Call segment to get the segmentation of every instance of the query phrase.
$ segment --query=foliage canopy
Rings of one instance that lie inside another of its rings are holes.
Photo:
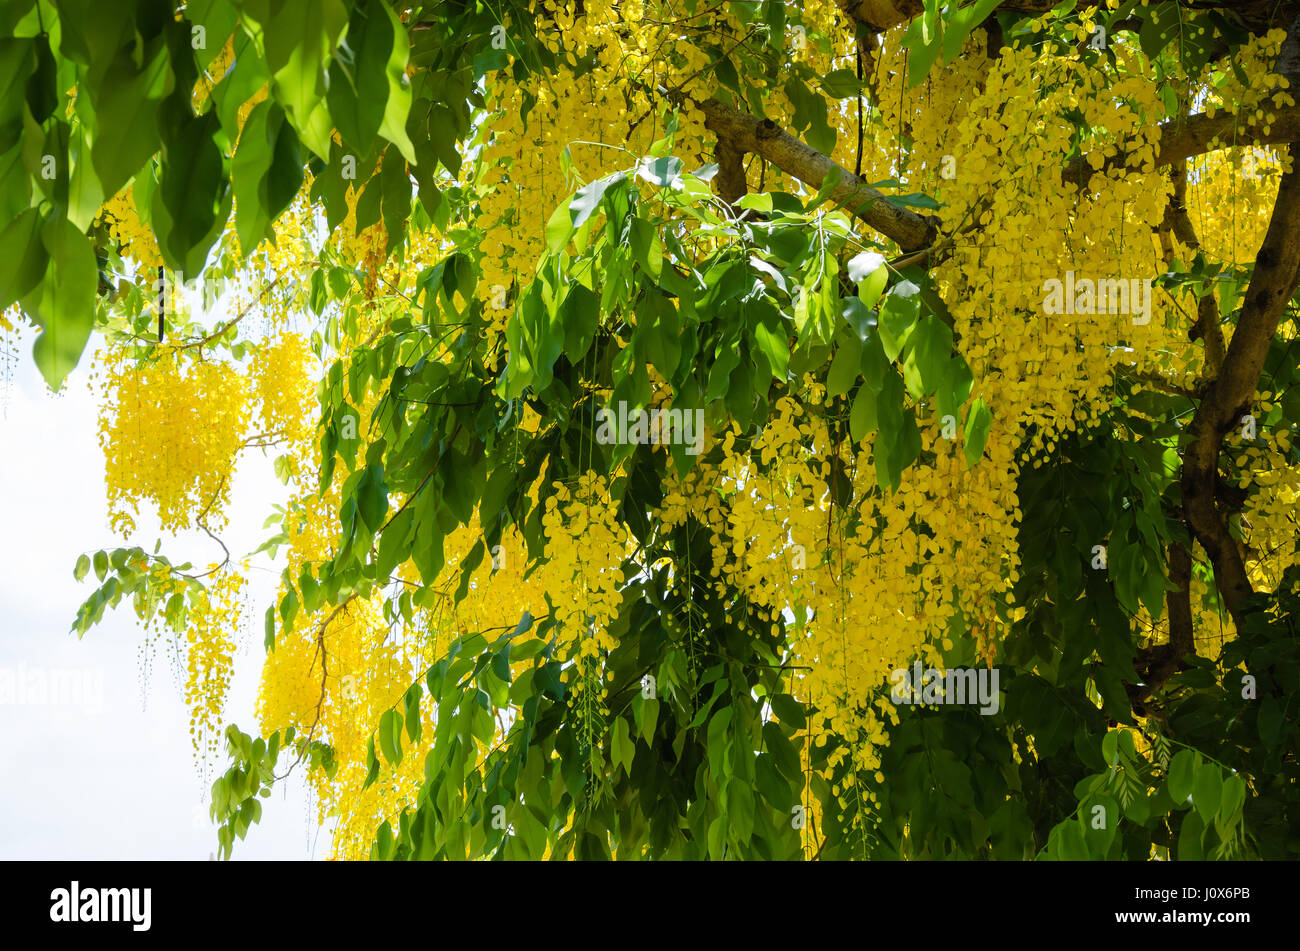
[[[125,545],[83,555],[74,572],[98,583],[73,623],[80,636],[123,599],[185,653],[197,755],[230,757],[212,786],[212,813],[227,857],[287,769],[308,769],[342,858],[1006,858],[1293,857],[1300,843],[1294,699],[1300,683],[1300,564],[1297,560],[1300,198],[1288,144],[1300,137],[1300,4],[886,0],[393,3],[382,0],[196,0],[190,3],[11,0],[0,16],[0,329],[38,328],[32,359],[57,389],[96,332],[108,498]],[[274,447],[285,494],[263,550],[198,568],[130,544],[139,505],[155,507],[165,529],[221,533],[234,465],[246,449]],[[283,564],[277,603],[266,607],[260,722],[249,734],[221,722],[250,566],[265,554]],[[997,671],[992,705],[904,701],[896,686],[912,666]]]

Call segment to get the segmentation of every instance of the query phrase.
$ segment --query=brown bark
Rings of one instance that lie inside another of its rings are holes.
[[[776,167],[814,188],[820,188],[831,169],[840,169],[840,184],[832,191],[832,198],[852,214],[898,243],[904,251],[918,250],[933,242],[938,233],[938,218],[925,216],[889,203],[882,193],[872,188],[855,174],[781,129],[770,120],[762,120],[713,98],[698,102],[706,117],[706,127],[733,149],[741,153],[755,152]]]
[[[1190,604],[1190,585],[1192,573],[1192,561],[1187,548],[1175,542],[1168,547],[1168,563],[1169,581],[1176,587],[1166,593],[1166,608],[1169,619],[1170,636],[1167,643],[1140,650],[1134,666],[1142,678],[1141,684],[1126,685],[1126,689],[1134,712],[1139,718],[1150,714],[1145,701],[1179,671],[1185,668],[1184,657],[1195,654],[1194,628]]]
[[[1259,381],[1263,365],[1283,310],[1295,290],[1300,271],[1300,174],[1294,169],[1282,176],[1269,227],[1259,252],[1231,342],[1218,375],[1212,380],[1188,430],[1181,481],[1184,511],[1189,528],[1210,557],[1218,589],[1240,630],[1242,604],[1252,592],[1241,551],[1228,529],[1226,514],[1216,497],[1219,452],[1223,436],[1242,422]]]
[[[743,164],[744,152],[736,148],[729,139],[719,137],[714,152],[714,157],[719,167],[718,173],[715,179],[715,190],[719,197],[733,206],[747,193],[747,181]]]
[[[1198,320],[1188,336],[1193,340],[1204,339],[1207,379],[1218,374],[1225,356],[1225,342],[1220,323],[1220,315],[1216,297],[1211,290],[1198,300]],[[1200,244],[1186,207],[1186,162],[1182,161],[1170,169],[1175,191],[1165,209],[1164,224],[1184,246],[1193,252],[1200,251]]]

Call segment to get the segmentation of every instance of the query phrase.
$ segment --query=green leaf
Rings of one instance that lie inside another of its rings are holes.
[[[755,340],[760,351],[767,360],[773,376],[780,381],[785,381],[787,374],[790,355],[788,340],[779,330],[774,330],[768,327],[766,323],[759,322],[755,327]]]
[[[944,63],[950,62],[958,56],[967,38],[975,27],[982,23],[999,4],[1001,0],[977,0],[975,4],[950,12],[946,23],[945,21],[942,42]]]
[[[841,342],[829,367],[826,384],[828,397],[834,398],[847,393],[859,376],[862,352],[861,342],[855,334],[845,334],[840,338]]]
[[[1225,831],[1229,829],[1239,821],[1246,794],[1246,785],[1239,775],[1233,773],[1223,781],[1218,812],[1215,819],[1216,828]],[[1220,837],[1225,838],[1221,831]]]
[[[382,215],[388,239],[386,252],[390,253],[403,238],[405,225],[412,208],[412,185],[409,171],[404,160],[394,147],[389,146],[384,153],[380,175]],[[470,287],[462,285],[457,288],[463,297],[469,298]],[[457,256],[457,264],[464,260],[463,256]]]
[[[387,488],[384,481],[384,471],[381,463],[367,467],[363,476],[356,489],[357,507],[363,522],[372,532],[377,532],[382,527],[389,506]]]
[[[353,12],[344,38],[329,67],[329,79],[326,100],[330,115],[345,145],[361,156],[374,155],[376,139],[385,120],[390,90],[389,63],[397,41],[392,21],[389,16],[378,16],[379,8],[388,6],[383,3],[360,3]]]
[[[876,400],[878,434],[872,447],[879,487],[886,491],[895,491],[901,481],[901,474],[914,460],[920,449],[920,436],[913,411],[904,407],[904,386],[900,376],[890,367]]]
[[[299,604],[297,592],[293,587],[289,587],[281,600],[280,607],[280,614],[286,628],[291,625],[298,612]]]
[[[928,44],[914,43],[908,44],[908,36],[917,24],[924,24],[925,17],[916,19],[905,33],[902,41],[904,46],[908,47],[908,86],[913,87],[923,81],[942,50],[942,43],[939,37],[933,37]]]
[[[909,391],[915,399],[937,391],[945,378],[949,362],[952,357],[953,336],[950,328],[933,314],[927,314],[920,320],[912,336],[907,356],[903,364],[904,378]]]
[[[216,113],[223,129],[231,142],[236,141],[239,134],[239,110],[270,80],[270,73],[254,40],[242,29],[235,34],[233,48],[234,60],[226,75],[217,83],[212,92]]]
[[[727,763],[724,755],[727,730],[733,714],[732,707],[728,706],[718,711],[709,721],[706,738],[706,747],[708,759],[715,771],[720,769]],[[702,708],[700,712],[704,713],[707,708]]]
[[[386,759],[394,766],[400,765],[402,757],[401,740],[401,734],[403,727],[401,714],[396,711],[390,709],[383,714],[377,731],[381,749]]]
[[[1232,278],[1224,277],[1217,282],[1217,292],[1220,312],[1225,318],[1231,316],[1235,311],[1241,296],[1241,284]]]
[[[326,93],[325,64],[348,21],[347,9],[341,0],[285,0],[265,25],[263,35],[268,68],[273,72],[275,96],[293,118],[309,147],[324,160],[330,156],[329,128],[327,123],[322,137],[316,128],[313,117]]]
[[[568,211],[571,217],[571,225],[573,229],[580,228],[592,215],[600,204],[606,192],[613,186],[625,180],[625,173],[619,172],[594,181],[580,189],[568,205]]]
[[[1189,750],[1180,750],[1173,758],[1170,764],[1167,782],[1171,798],[1176,805],[1180,806],[1192,795],[1196,772],[1196,766],[1197,758],[1195,753]]]
[[[790,784],[778,771],[772,754],[765,752],[759,755],[755,763],[755,783],[760,793],[773,808],[783,813],[788,813],[793,804],[793,794]]]
[[[509,684],[506,678],[502,677],[499,671],[490,666],[484,669],[479,676],[480,686],[486,691],[493,706],[504,709],[509,704],[510,694]]]
[[[875,430],[878,424],[877,411],[877,394],[867,385],[863,385],[859,389],[854,399],[850,416],[850,435],[855,442],[860,442],[866,435]]]
[[[404,699],[404,714],[405,726],[408,737],[412,744],[418,743],[422,734],[422,719],[420,709],[420,704],[422,692],[420,684],[416,682],[409,687]]]
[[[28,208],[11,221],[0,233],[0,311],[5,310],[16,301],[24,297],[37,287],[48,269],[49,255],[39,237],[42,221],[37,208]]]
[[[24,96],[25,85],[32,73],[35,61],[34,39],[30,37],[0,36],[0,151],[7,152],[18,140],[22,133]]]
[[[858,291],[859,299],[866,308],[873,308],[879,300],[887,283],[888,275],[888,269],[882,265],[858,282]]]
[[[919,316],[920,306],[920,288],[911,281],[903,280],[894,286],[881,309],[878,326],[879,334],[886,358],[891,362],[897,358],[907,344]]]
[[[973,374],[964,359],[956,355],[947,363],[943,377],[937,393],[937,406],[940,417],[951,416],[954,421],[959,418],[960,409],[969,396],[973,382]]]
[[[854,97],[858,95],[862,87],[854,71],[842,68],[827,73],[822,79],[822,86],[828,96],[839,99]]]
[[[992,417],[990,411],[982,399],[977,398],[971,406],[967,416],[964,437],[964,447],[968,468],[974,466],[979,460],[983,453],[990,431]]]
[[[617,717],[611,728],[611,760],[613,765],[621,766],[626,773],[630,773],[635,753],[635,745],[631,739],[628,721],[623,717]]]
[[[545,233],[548,249],[553,253],[560,251],[569,241],[575,229],[569,209],[569,204],[567,201],[556,208],[547,223]]]
[[[93,90],[98,129],[92,148],[92,161],[105,195],[115,195],[159,148],[158,107],[160,101],[172,91],[174,81],[166,46],[156,38],[143,48],[144,62],[138,67],[129,46],[117,55]]]
[[[1103,707],[1107,715],[1117,720],[1127,719],[1131,708],[1129,700],[1118,672],[1113,667],[1099,666],[1094,672],[1094,679],[1103,701]]]
[[[682,163],[680,159],[672,156],[658,158],[643,158],[637,167],[636,173],[637,177],[651,184],[661,187],[673,187],[676,181],[681,175]]]
[[[1067,861],[1086,861],[1091,858],[1083,828],[1079,821],[1069,820],[1056,828],[1059,833],[1058,845],[1060,858]]]
[[[640,735],[648,745],[652,746],[659,714],[660,700],[654,699],[645,701],[642,708],[642,717]]]
[[[678,312],[671,300],[655,290],[649,290],[636,306],[637,325],[633,337],[635,352],[638,358],[655,366],[661,375],[667,379],[673,379],[681,356],[680,323]]]
[[[1104,736],[1102,742],[1102,755],[1108,766],[1114,767],[1118,761],[1118,733],[1112,730],[1107,732]]]
[[[91,136],[86,124],[78,123],[72,127],[69,145],[69,158],[71,169],[68,196],[68,217],[79,230],[85,231],[94,220],[106,197],[94,169],[91,154]]]
[[[222,49],[223,41],[231,36],[238,23],[239,11],[227,0],[188,0],[185,9],[185,16],[191,25],[203,26],[205,33],[205,43],[203,48],[195,48],[194,53],[199,69],[206,70]]]
[[[23,309],[43,328],[33,347],[35,361],[50,387],[58,391],[64,379],[77,365],[93,327],[95,314],[95,300],[98,284],[98,269],[93,249],[87,237],[65,218],[57,216],[48,220],[41,229],[41,240],[53,264],[42,283],[23,299]]]
[[[236,207],[236,230],[242,254],[247,258],[270,230],[271,225],[297,193],[303,178],[303,167],[299,155],[296,135],[285,119],[283,109],[275,102],[266,99],[254,108],[246,121],[232,164],[232,174]]]
[[[762,730],[764,743],[775,759],[778,767],[785,776],[792,781],[800,781],[802,772],[799,756],[793,745],[778,724],[770,721],[764,725]]]
[[[1164,2],[1147,8],[1147,12],[1139,32],[1139,43],[1144,54],[1151,60],[1155,60],[1169,43],[1181,33],[1183,26],[1183,17],[1178,2]]]
[[[386,63],[386,73],[388,84],[388,94],[379,131],[382,136],[397,146],[405,160],[412,165],[418,164],[415,149],[405,130],[413,99],[406,71],[410,50],[410,42],[405,29],[392,6],[385,1],[377,4],[387,15],[392,33],[391,52]]]
[[[158,216],[154,215],[155,231],[168,266],[194,276],[205,261],[208,251],[218,238],[230,209],[225,200],[229,184],[225,176],[222,153],[213,137],[220,134],[220,124],[212,112],[166,129],[160,184],[154,199],[165,207],[170,224],[165,230],[158,227]]]
[[[369,788],[378,778],[380,766],[378,758],[375,751],[375,744],[374,737],[372,734],[367,741],[367,763],[368,769],[366,778],[363,784],[363,790]]]
[[[1103,793],[1087,797],[1081,804],[1079,818],[1090,855],[1100,858],[1106,855],[1118,831],[1120,815],[1119,803],[1111,796]]]
[[[723,859],[727,828],[724,817],[720,815],[712,820],[707,831],[707,852],[710,859],[715,861]]]
[[[1214,763],[1202,762],[1196,768],[1193,788],[1192,799],[1194,807],[1205,823],[1211,822],[1218,811],[1222,797],[1222,786],[1219,768]]]
[[[770,703],[772,710],[783,724],[787,724],[794,730],[805,729],[807,721],[803,705],[787,694],[775,694],[770,697]]]
[[[1181,861],[1203,861],[1205,857],[1203,842],[1205,827],[1204,822],[1196,811],[1189,811],[1184,817],[1180,827],[1177,842],[1177,858]]]
[[[81,554],[77,560],[74,570],[74,579],[79,582],[83,580],[90,569],[91,565],[90,558],[85,554]]]
[[[661,277],[663,265],[663,250],[657,228],[649,222],[640,218],[632,218],[630,225],[629,239],[635,262],[656,281]]]
[[[34,38],[34,48],[36,59],[36,68],[28,79],[26,90],[26,101],[32,117],[37,124],[43,124],[54,112],[60,98],[60,91],[57,87],[57,66],[50,47],[48,36],[41,34]]]
[[[727,782],[725,797],[727,818],[731,825],[730,831],[734,836],[735,841],[743,843],[748,842],[753,833],[754,825],[754,797],[752,787],[738,776],[734,776]]]

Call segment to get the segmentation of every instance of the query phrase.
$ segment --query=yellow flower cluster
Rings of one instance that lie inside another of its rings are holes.
[[[236,645],[233,635],[241,626],[247,610],[245,591],[247,584],[245,577],[230,565],[206,579],[206,591],[191,611],[185,633],[187,660],[186,700],[191,712],[191,738],[197,760],[202,764],[219,754],[223,735],[223,710],[233,674],[233,661]]]
[[[977,30],[961,55],[910,89],[900,27],[869,55],[861,163],[866,179],[897,178],[938,199],[944,231],[957,235],[954,253],[932,272],[979,396],[994,412],[984,458],[972,469],[931,405],[907,401],[921,431],[921,455],[893,494],[876,488],[874,435],[856,445],[844,432],[845,409],[808,375],[779,400],[752,445],[738,447],[739,426],[722,432],[722,459],[668,476],[656,520],[664,538],[691,516],[709,531],[709,552],[673,551],[673,576],[685,579],[708,555],[717,592],[741,592],[729,615],[792,631],[796,695],[817,705],[805,746],[821,746],[832,731],[846,741],[823,772],[868,831],[871,796],[865,788],[898,715],[888,700],[888,674],[917,660],[936,666],[956,635],[973,635],[988,659],[1018,610],[1010,593],[1019,573],[1017,481],[1024,465],[1039,465],[1070,431],[1095,424],[1113,403],[1116,372],[1143,371],[1181,382],[1201,372],[1203,347],[1188,340],[1193,291],[1153,289],[1148,323],[1118,313],[1067,315],[1046,312],[1044,283],[1067,275],[1141,281],[1166,270],[1156,233],[1172,192],[1165,171],[1150,169],[1168,110],[1143,55],[1128,41],[1114,44],[1114,66],[1099,66],[1051,45],[1007,48],[991,59]],[[463,567],[483,532],[476,522],[446,536],[444,571],[426,587],[412,561],[398,565],[382,589],[297,618],[266,658],[258,707],[264,733],[288,726],[333,745],[339,770],[333,781],[313,772],[321,818],[336,817],[335,856],[364,857],[379,821],[414,800],[432,732],[368,790],[366,744],[379,719],[456,636],[511,629],[526,609],[537,619],[552,610],[585,741],[593,747],[607,715],[599,655],[617,646],[611,629],[633,545],[610,492],[615,473],[587,473],[545,499],[545,556],[533,567],[518,529],[511,527],[472,573],[465,599],[452,607]],[[543,2],[534,29],[566,66],[519,82],[500,72],[489,85],[490,116],[468,151],[461,182],[480,198],[467,223],[483,232],[478,293],[498,335],[510,316],[509,289],[526,284],[545,248],[544,223],[573,189],[630,165],[664,135],[663,87],[701,98],[715,93],[710,47],[740,42],[749,30],[726,4],[675,21],[666,5],[637,1]],[[103,360],[102,436],[113,525],[129,533],[141,499],[153,502],[169,530],[220,522],[238,450],[251,441],[284,441],[297,479],[285,517],[289,576],[301,602],[303,579],[335,553],[340,481],[319,496],[313,385],[321,373],[302,327],[306,280],[254,300],[260,341],[247,367],[164,345],[141,364],[114,350]],[[418,273],[452,247],[435,229],[408,233],[405,253],[388,260],[383,223],[356,232],[357,189],[348,187],[348,215],[326,245],[333,259],[365,272],[331,331],[330,348],[343,360],[410,305]],[[1267,223],[1278,158],[1243,137],[1237,148],[1199,158],[1188,171],[1187,205],[1208,259],[1251,262]],[[1252,584],[1269,591],[1297,556],[1295,513],[1300,483],[1287,435],[1262,428],[1254,443],[1229,440],[1253,497],[1240,515]],[[219,571],[188,632],[189,700],[198,749],[216,736],[242,604],[243,568]],[[1204,108],[1267,123],[1273,106],[1291,101],[1269,73],[1282,39],[1278,30],[1248,46],[1239,59],[1246,76],[1205,92]],[[258,276],[305,275],[320,265],[309,238],[317,223],[304,191],[248,265]],[[840,2],[812,0],[799,13],[809,35],[835,38],[788,50],[820,73],[855,67],[852,28]],[[100,212],[127,255],[148,268],[162,262],[127,188]],[[857,166],[857,98],[828,100],[836,162]],[[673,154],[711,162],[712,141],[697,107],[683,100]],[[1199,647],[1208,653],[1223,629],[1212,593],[1197,575],[1192,594]],[[769,115],[788,128],[795,111],[781,75],[749,78]],[[796,188],[790,178],[751,160],[749,188]],[[1061,176],[1062,156],[1078,153],[1092,177],[1080,185]],[[536,433],[542,423],[530,407],[517,406],[520,433]],[[830,485],[852,486],[852,510],[832,503]],[[668,624],[695,633],[689,605]],[[1160,637],[1160,626],[1140,612],[1134,623]],[[393,609],[404,592],[414,593],[412,612]],[[656,406],[669,390],[653,373]],[[367,420],[380,386],[358,408]],[[1089,7],[1078,27],[1085,36],[1096,11]]]
[[[485,143],[478,225],[486,231],[481,245],[483,271],[478,291],[494,321],[494,332],[503,332],[510,311],[499,303],[513,285],[526,286],[545,247],[544,226],[557,206],[581,184],[629,167],[664,135],[662,102],[654,90],[657,85],[672,87],[694,77],[709,61],[707,54],[689,42],[678,42],[671,23],[643,18],[631,5],[606,2],[585,3],[581,15],[575,15],[574,4],[543,0],[536,28],[538,37],[571,65],[590,52],[597,59],[594,68],[580,77],[565,69],[516,83],[499,73],[493,89],[492,116],[484,126]],[[697,148],[704,138],[703,115],[693,103],[682,104],[677,141]],[[582,182],[565,178],[565,153]],[[521,123],[520,115],[529,96],[537,101]],[[698,97],[709,94],[696,83],[691,92]]]
[[[405,691],[419,676],[413,652],[391,636],[379,596],[351,599],[337,608],[327,608],[308,617],[299,617],[289,631],[278,632],[274,650],[267,654],[258,709],[263,730],[267,733],[294,725],[300,735],[332,745],[338,770],[332,781],[318,770],[307,775],[317,794],[320,822],[336,817],[333,852],[339,857],[364,858],[382,817],[393,814],[412,802],[423,778],[423,758],[411,750],[395,771],[386,761],[380,780],[366,790],[361,789],[368,771],[367,744],[383,713],[399,703]],[[428,704],[421,707],[426,717],[432,712]],[[428,721],[425,732],[429,736],[432,723]]]
[[[175,348],[160,347],[153,358],[138,363],[113,348],[102,356],[100,367],[104,397],[100,413],[100,442],[106,461],[106,484],[111,524],[125,536],[132,530],[141,500],[154,502],[163,528],[174,531],[201,525],[216,527],[224,524],[223,507],[229,495],[236,455],[243,443],[253,405],[247,377],[220,362],[188,360]]]
[[[630,552],[630,538],[617,516],[618,503],[609,496],[608,477],[590,472],[580,476],[575,487],[555,482],[554,493],[546,500],[543,518],[547,542],[547,560],[538,573],[538,585],[549,594],[555,611],[555,621],[565,653],[583,659],[597,656],[601,650],[611,650],[618,645],[608,630],[622,600],[618,590],[625,580],[622,564]]]
[[[317,463],[317,452],[313,442],[316,428],[317,408],[315,404],[314,382],[318,375],[319,363],[313,355],[305,338],[300,333],[282,332],[261,345],[253,358],[252,372],[253,394],[260,408],[254,428],[265,440],[287,443],[295,476],[312,473]]]
[[[134,201],[133,186],[129,185],[101,207],[96,220],[108,223],[111,236],[123,255],[133,259],[145,268],[154,269],[163,266],[163,260],[152,230],[141,218]]]
[[[1297,553],[1300,548],[1300,531],[1297,527],[1297,514],[1300,510],[1300,466],[1290,462],[1292,446],[1289,429],[1264,427],[1260,425],[1254,440],[1245,440],[1240,429],[1234,430],[1226,444],[1235,454],[1234,462],[1240,473],[1239,488],[1252,490],[1240,517],[1250,582],[1255,591],[1275,592],[1286,569],[1297,562]],[[1256,411],[1263,417],[1274,406],[1262,397]]]

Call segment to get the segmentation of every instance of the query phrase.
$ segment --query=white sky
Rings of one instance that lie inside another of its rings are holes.
[[[216,850],[216,833],[207,816],[207,791],[217,771],[225,770],[224,752],[205,781],[192,756],[183,687],[173,676],[171,660],[159,650],[146,685],[140,672],[144,632],[126,600],[80,641],[69,631],[78,606],[96,587],[93,571],[79,584],[71,574],[80,553],[137,544],[149,551],[163,537],[162,553],[174,561],[204,564],[221,556],[206,536],[160,537],[154,513],[142,509],[136,535],[125,542],[109,530],[95,400],[87,386],[95,338],[59,396],[52,395],[32,363],[30,331],[20,338],[5,381],[0,381],[0,634],[0,671],[82,676],[91,688],[83,698],[54,703],[0,702],[0,859],[208,859]],[[329,852],[329,830],[320,830],[299,770],[263,804],[263,818],[234,849],[234,859],[321,859]],[[255,549],[274,531],[261,526],[285,491],[272,473],[272,455],[246,451],[231,491],[230,528],[222,535],[234,558]],[[252,615],[237,640],[241,644],[225,720],[256,736],[255,699],[263,655],[262,614],[274,598],[277,575],[263,554],[250,582]]]

